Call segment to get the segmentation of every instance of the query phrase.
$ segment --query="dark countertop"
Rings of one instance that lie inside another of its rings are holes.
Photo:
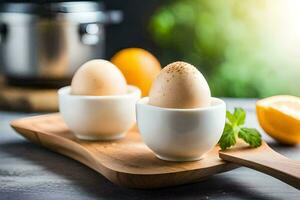
[[[67,200],[104,199],[209,199],[250,199],[275,200],[279,199],[300,200],[300,191],[276,179],[253,170],[242,167],[226,173],[216,175],[202,182],[188,185],[162,189],[152,190],[137,190],[122,188],[112,184],[99,174],[77,162],[28,142],[20,136],[15,133],[9,126],[9,121],[13,119],[28,116],[28,114],[7,112],[0,112],[0,199],[32,200],[39,199],[45,200],[50,199],[56,200],[61,199]],[[247,117],[246,124],[260,129],[256,119],[254,107],[255,100],[231,99],[226,99],[227,107],[231,109],[238,106],[246,109],[248,113]],[[274,149],[290,158],[300,160],[300,146],[292,147],[286,147],[278,145],[270,138],[264,134],[263,137]]]

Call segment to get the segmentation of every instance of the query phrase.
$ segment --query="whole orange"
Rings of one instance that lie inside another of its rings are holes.
[[[111,60],[122,72],[126,79],[128,84],[134,85],[140,88],[143,96],[147,96],[153,81],[158,73],[160,72],[161,66],[159,62],[156,57],[149,52],[143,49],[139,48],[127,48],[120,51],[113,56]]]

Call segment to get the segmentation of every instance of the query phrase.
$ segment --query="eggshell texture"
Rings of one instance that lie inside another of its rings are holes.
[[[115,65],[108,61],[100,59],[96,60],[92,60],[87,62],[80,67],[75,74],[72,80],[71,85],[71,94],[76,95],[99,96],[120,95],[125,94],[127,89],[127,85],[126,80],[122,73]]]
[[[205,107],[210,105],[211,94],[210,89],[206,80],[202,74],[192,65],[185,62],[178,61],[170,64],[163,68],[159,74],[154,81],[150,91],[149,98],[149,104],[155,106],[167,108],[180,108],[184,109],[189,108],[194,108]]]

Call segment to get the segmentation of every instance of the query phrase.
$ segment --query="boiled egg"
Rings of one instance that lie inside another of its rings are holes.
[[[122,73],[115,65],[108,61],[100,59],[95,59],[97,60],[92,60],[87,62],[80,67],[75,74],[72,80],[71,85],[71,94],[76,95],[99,96],[121,95],[126,93],[127,89],[127,85],[126,80]]]
[[[206,80],[199,70],[192,65],[188,63],[179,61],[178,62],[174,62],[168,65],[160,71],[153,83],[149,95],[149,104],[155,106],[167,108],[179,108],[181,109],[206,107],[210,105],[211,95],[210,89],[208,84]]]

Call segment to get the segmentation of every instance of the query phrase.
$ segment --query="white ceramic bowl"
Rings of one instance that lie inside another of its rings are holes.
[[[136,105],[137,115],[137,124],[140,132],[145,143],[156,155],[160,159],[172,161],[192,161],[201,159],[204,155],[216,145],[221,136],[225,124],[226,114],[226,106],[223,100],[216,98],[211,98],[211,106],[205,108],[185,109],[176,109],[156,107],[148,104],[148,96],[139,100]]]
[[[88,140],[109,140],[122,138],[124,134],[135,122],[135,103],[140,99],[141,93],[137,87],[132,86],[128,86],[127,94],[123,95],[109,96],[91,96],[71,95],[69,86],[62,88],[58,90],[59,99],[59,109],[65,122],[70,129],[78,138]]]

